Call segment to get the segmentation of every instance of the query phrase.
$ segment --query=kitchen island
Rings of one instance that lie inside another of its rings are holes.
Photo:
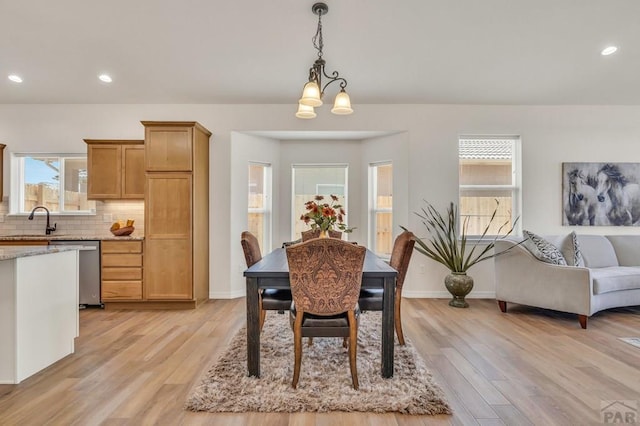
[[[74,340],[79,334],[78,297],[78,259],[80,246],[18,246],[16,247],[0,247],[0,384],[16,384],[70,354],[74,353]]]

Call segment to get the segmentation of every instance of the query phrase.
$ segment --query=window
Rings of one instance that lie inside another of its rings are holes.
[[[496,206],[495,199],[499,202],[498,212],[487,235],[497,235],[499,227],[507,221],[507,225],[499,233],[506,234],[519,215],[521,202],[520,185],[521,178],[520,169],[520,137],[459,137],[459,212],[461,224],[468,219],[468,236],[480,236],[487,225]]]
[[[347,204],[348,199],[347,186],[348,166],[343,164],[295,165],[292,166],[292,241],[301,237],[301,232],[308,229],[308,226],[299,218],[306,212],[304,203],[312,199],[316,195],[322,195],[326,197],[333,194],[339,197],[339,202],[344,208],[347,214],[344,221],[349,225],[349,218]]]
[[[51,212],[60,214],[95,213],[95,201],[87,200],[87,165],[86,154],[26,154],[14,153],[12,159],[12,169],[14,173],[14,184],[12,184],[11,213],[29,213],[35,206],[44,206]]]
[[[248,169],[248,230],[255,235],[258,241],[262,252],[269,252],[271,245],[271,168],[269,164],[250,163]]]
[[[393,244],[393,227],[392,229],[393,217],[392,211],[393,203],[393,178],[392,173],[393,171],[391,163],[376,163],[369,166],[370,187],[369,234],[370,247],[373,247],[376,254],[383,257],[390,258]]]

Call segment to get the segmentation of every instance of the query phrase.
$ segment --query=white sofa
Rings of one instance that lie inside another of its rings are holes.
[[[584,262],[584,267],[557,265],[544,262],[532,255],[529,250],[512,239],[500,240],[496,242],[496,252],[510,250],[495,257],[496,298],[502,312],[506,312],[508,302],[577,314],[581,327],[586,330],[588,317],[599,311],[611,308],[640,305],[640,235],[622,235],[610,236],[588,235],[576,235]],[[566,241],[567,236],[545,236],[544,238],[562,251]]]

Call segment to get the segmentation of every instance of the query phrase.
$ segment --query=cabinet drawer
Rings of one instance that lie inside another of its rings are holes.
[[[113,267],[142,267],[142,254],[127,254],[116,253],[112,254],[102,254],[102,268]]]
[[[114,300],[142,300],[142,281],[118,281],[114,282],[108,281],[102,281],[101,295],[103,301]]]
[[[102,253],[142,253],[142,241],[102,241],[101,246]]]
[[[122,280],[142,280],[142,269],[138,267],[132,267],[128,268],[120,267],[108,267],[102,269],[102,280],[104,281],[115,280],[113,281]]]

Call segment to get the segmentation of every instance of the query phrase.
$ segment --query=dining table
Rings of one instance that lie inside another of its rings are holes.
[[[278,248],[267,254],[259,261],[244,271],[246,283],[247,347],[247,364],[249,376],[260,377],[260,305],[259,291],[266,288],[279,289],[290,289],[288,264],[285,248]],[[395,288],[397,271],[373,252],[367,249],[364,262],[361,288],[383,289],[383,302],[381,332],[381,377],[386,378],[393,377],[394,365],[394,316]]]

